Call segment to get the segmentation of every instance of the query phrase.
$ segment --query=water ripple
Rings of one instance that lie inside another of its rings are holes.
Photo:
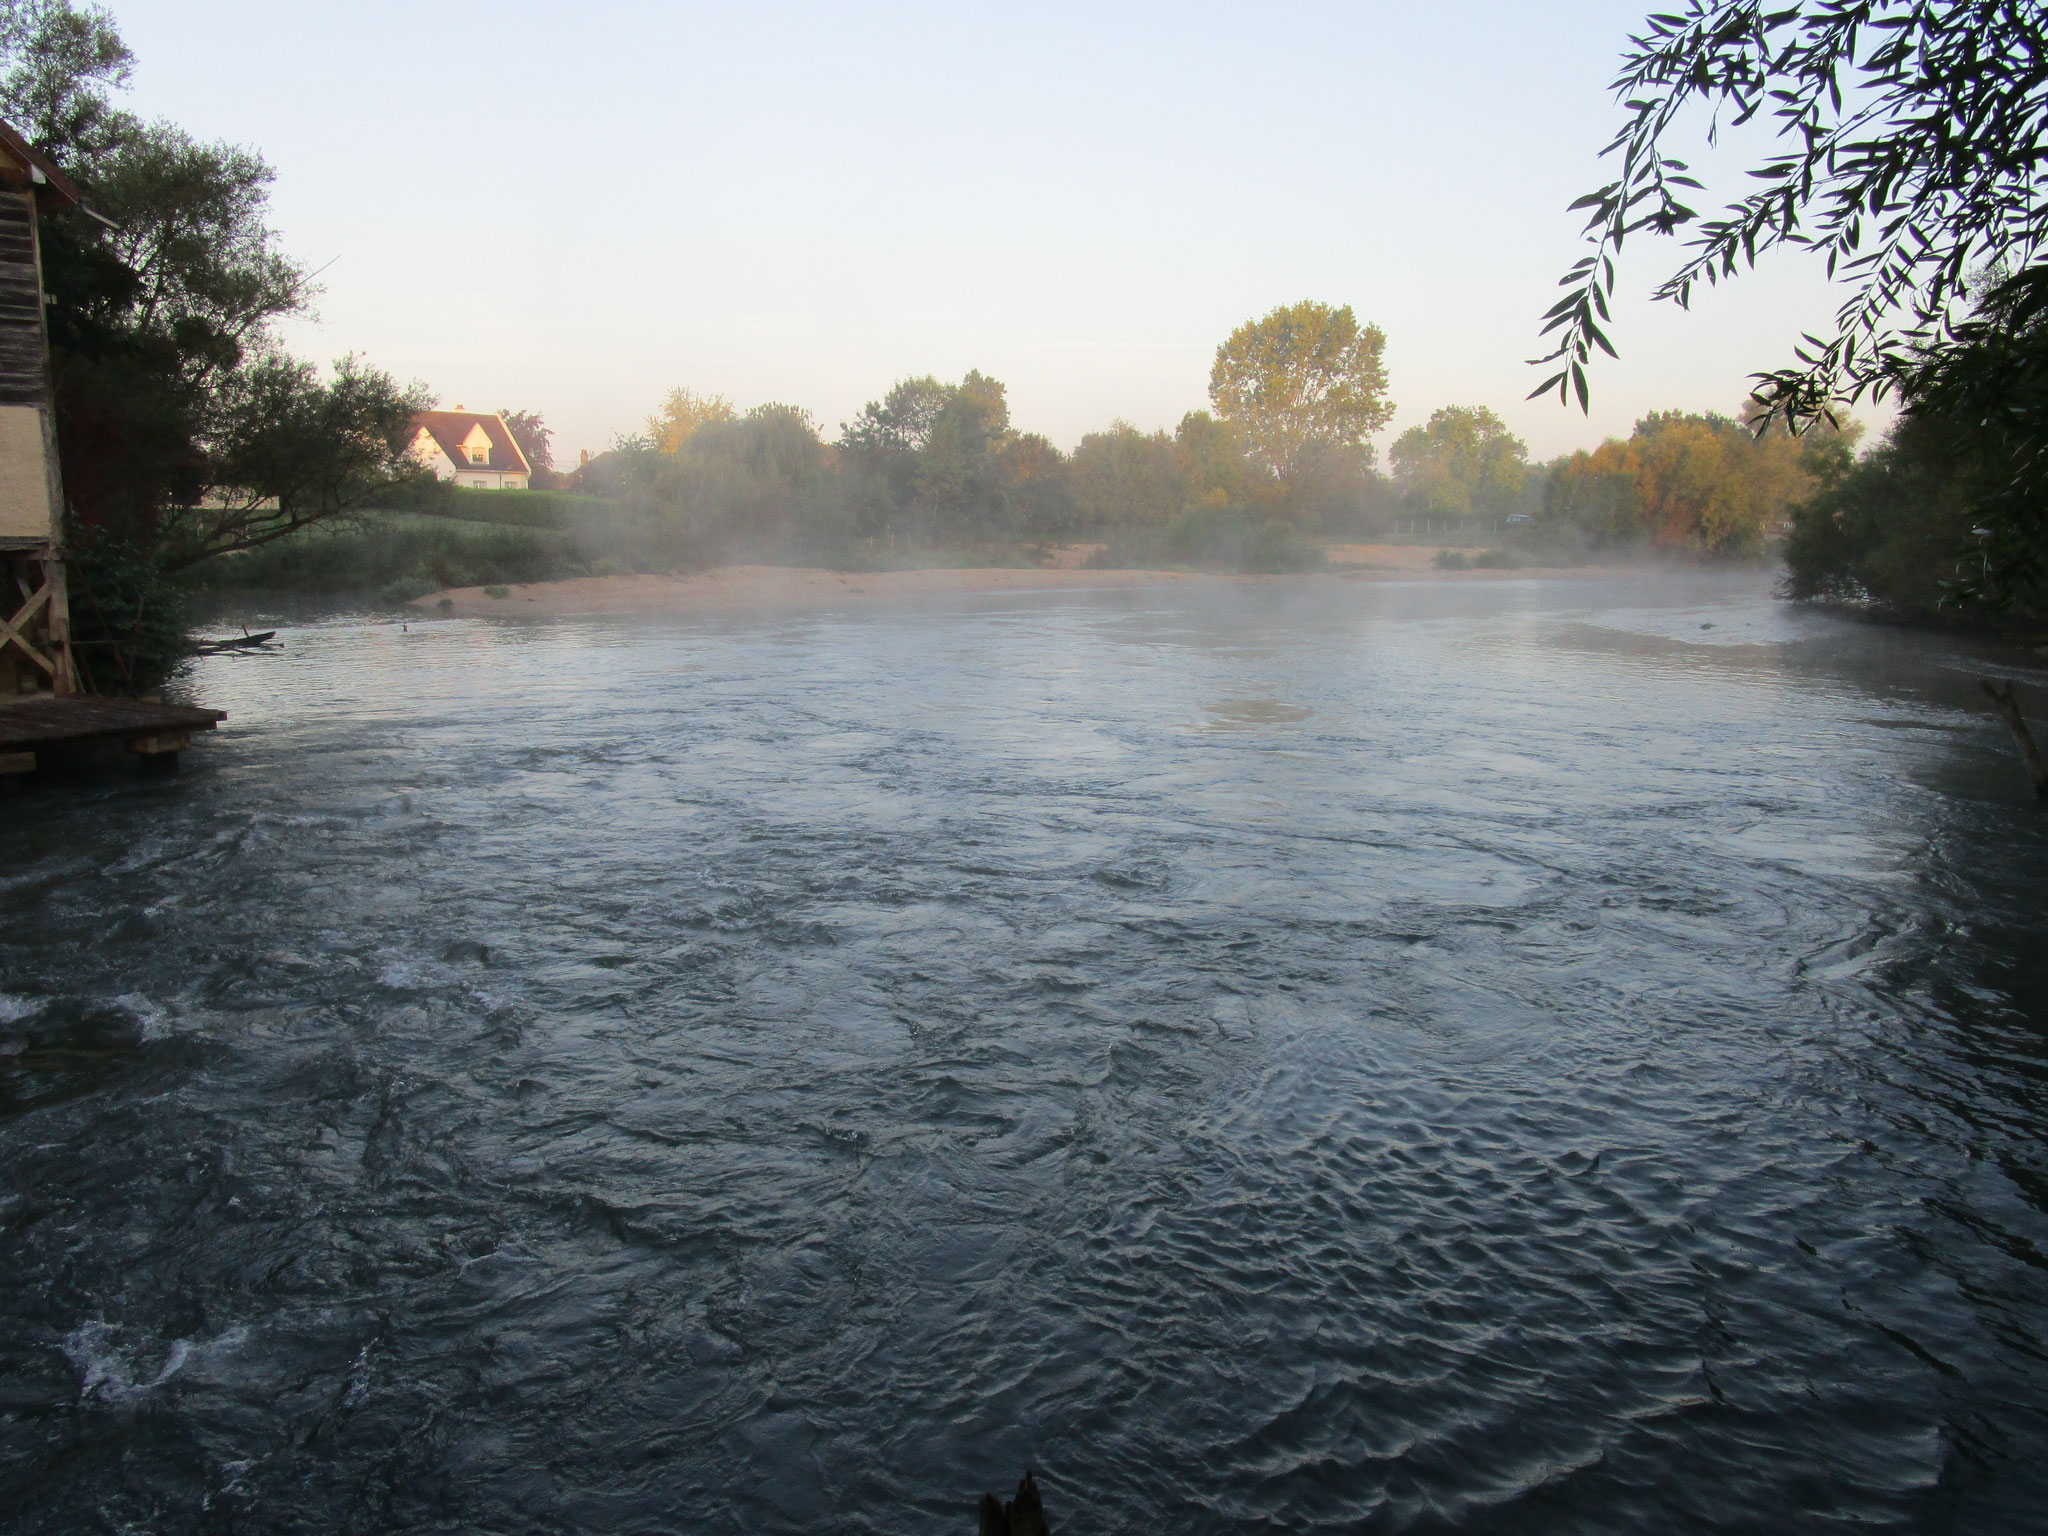
[[[1608,587],[1538,583],[1012,598],[899,615],[693,625],[332,619],[286,627],[283,659],[203,670],[197,684],[231,719],[177,782],[29,791],[0,882],[0,1517],[12,1530],[966,1530],[976,1495],[1035,1465],[1063,1530],[2026,1530],[2046,1500],[2048,962],[2036,941],[2047,838],[1953,642],[1856,631],[1770,603],[1750,577]]]

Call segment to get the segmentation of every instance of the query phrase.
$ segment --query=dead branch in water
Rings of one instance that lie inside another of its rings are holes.
[[[2025,767],[2031,778],[2037,799],[2048,803],[2048,769],[2017,702],[2014,683],[2008,681],[2001,687],[1988,678],[1980,680],[1980,686],[1999,708],[2018,742]]]

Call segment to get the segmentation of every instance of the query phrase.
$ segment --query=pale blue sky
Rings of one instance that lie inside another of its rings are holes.
[[[1731,408],[1751,370],[1787,361],[1797,332],[1826,325],[1834,300],[1810,264],[1788,260],[1680,312],[1642,299],[1677,255],[1668,243],[1635,250],[1613,332],[1624,359],[1599,371],[1592,421],[1526,395],[1538,317],[1579,246],[1569,200],[1604,179],[1595,155],[1616,119],[1604,85],[1643,0],[1549,4],[916,4],[388,3],[313,7],[254,0],[111,0],[138,64],[130,106],[261,150],[276,167],[275,218],[293,255],[325,270],[318,323],[292,327],[293,346],[322,360],[352,350],[458,404],[543,409],[564,462],[634,428],[671,384],[809,407],[828,431],[903,374],[981,369],[1008,383],[1015,422],[1067,446],[1118,415],[1150,429],[1203,404],[1213,348],[1240,320],[1305,296],[1347,304],[1385,329],[1397,431],[1447,402],[1492,405],[1544,456],[1597,441],[1651,408]]]

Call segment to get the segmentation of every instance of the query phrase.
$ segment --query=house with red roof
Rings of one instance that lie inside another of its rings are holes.
[[[465,487],[481,489],[528,489],[531,470],[500,413],[468,413],[459,406],[453,411],[428,411],[417,414],[411,455],[440,478]]]

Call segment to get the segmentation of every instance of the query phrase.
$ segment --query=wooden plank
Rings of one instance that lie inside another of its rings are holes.
[[[0,752],[0,775],[31,773],[36,769],[36,758],[34,752]]]
[[[216,710],[143,701],[73,696],[66,698],[37,697],[14,702],[0,700],[0,751],[29,749],[62,743],[190,733],[213,729],[226,714]]]

